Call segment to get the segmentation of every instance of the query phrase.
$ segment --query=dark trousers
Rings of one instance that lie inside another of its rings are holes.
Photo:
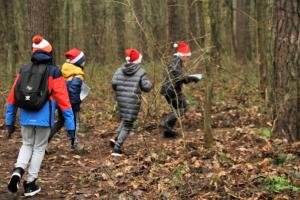
[[[179,95],[175,97],[173,97],[165,96],[166,99],[168,103],[171,107],[173,111],[167,117],[163,123],[163,124],[166,128],[171,130],[175,125],[177,121],[177,117],[178,118],[184,115],[185,111],[186,113],[188,109],[188,106],[184,96],[183,95]]]
[[[130,133],[130,131],[131,131],[133,127],[134,121],[131,121],[121,120],[120,124],[117,130],[116,131],[117,140],[115,144],[119,149],[123,144],[124,142],[127,138]]]
[[[58,113],[58,118],[54,125],[54,126],[51,130],[50,136],[49,137],[48,142],[50,142],[56,133],[59,132],[64,125],[65,124],[65,120],[63,116],[62,112],[59,108],[57,109]],[[79,121],[80,123],[79,116],[79,111],[75,111],[73,110],[75,125],[75,140],[74,144],[78,143],[78,139],[77,134],[79,130]]]

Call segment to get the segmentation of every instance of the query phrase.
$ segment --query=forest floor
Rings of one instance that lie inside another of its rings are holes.
[[[225,102],[221,102],[213,108],[213,123],[214,145],[212,149],[208,150],[204,148],[203,132],[203,111],[200,106],[192,107],[183,121],[184,136],[173,139],[164,139],[156,124],[150,121],[142,130],[138,122],[133,134],[128,138],[123,147],[125,154],[122,158],[111,157],[111,148],[108,141],[113,135],[114,129],[118,126],[116,116],[103,123],[98,123],[94,116],[83,113],[85,129],[80,132],[80,139],[85,145],[85,151],[80,154],[75,154],[70,149],[69,141],[64,131],[57,135],[49,146],[51,153],[45,156],[39,176],[38,182],[43,190],[34,199],[72,199],[76,200],[87,199],[168,199],[172,200],[183,199],[300,199],[300,142],[291,144],[284,140],[270,138],[270,117],[260,109],[252,103],[248,104],[243,100],[244,106],[240,106],[241,98]],[[15,194],[8,193],[7,184],[21,144],[21,138],[18,130],[10,140],[5,138],[4,121],[0,119],[1,130],[0,139],[0,200],[23,199],[23,187]],[[95,104],[91,101],[84,104],[86,109],[99,110]]]

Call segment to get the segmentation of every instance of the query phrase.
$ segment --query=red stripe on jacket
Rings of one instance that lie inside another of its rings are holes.
[[[9,95],[7,103],[10,104],[14,105],[15,104],[14,91],[15,86],[18,80],[20,75],[19,74],[18,72],[16,75],[16,77],[13,84],[12,88]]]
[[[49,94],[52,90],[52,95],[50,96],[50,100],[53,101],[55,97],[55,99],[58,105],[62,110],[66,110],[72,108],[69,98],[65,80],[63,76],[59,77],[54,79],[53,77],[49,76],[48,83],[48,88]],[[15,104],[14,89],[17,82],[21,74],[17,73],[16,78],[10,91],[10,92],[7,103],[10,104],[14,105]]]
[[[57,102],[57,103],[61,110],[66,110],[72,108],[69,98],[65,80],[63,76],[61,76],[59,77],[54,79],[53,77],[49,77],[49,92],[53,91],[52,92],[52,97],[51,95],[50,100],[53,100],[53,96]]]

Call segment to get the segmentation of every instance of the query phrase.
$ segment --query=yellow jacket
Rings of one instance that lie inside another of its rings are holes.
[[[63,75],[66,80],[71,80],[75,77],[77,77],[81,79],[82,81],[84,78],[84,74],[83,70],[79,67],[70,63],[64,63],[62,67],[62,71],[61,69]]]

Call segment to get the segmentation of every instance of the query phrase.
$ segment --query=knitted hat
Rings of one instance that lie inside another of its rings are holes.
[[[188,44],[182,41],[181,41],[177,43],[174,43],[173,47],[176,48],[177,48],[177,53],[175,53],[175,55],[180,56],[191,56],[191,51]]]
[[[138,50],[134,49],[126,49],[125,52],[126,57],[126,61],[129,63],[133,63],[137,64],[141,63],[142,59],[142,55],[141,54]]]
[[[39,35],[35,35],[32,39],[33,44],[32,45],[32,52],[34,52],[38,50],[40,50],[44,51],[48,53],[51,53],[52,51],[52,47],[50,43],[41,36]]]
[[[86,61],[86,57],[83,52],[79,50],[76,48],[72,48],[72,49],[65,53],[66,58],[70,60],[69,61],[70,63],[75,65],[80,66]]]

